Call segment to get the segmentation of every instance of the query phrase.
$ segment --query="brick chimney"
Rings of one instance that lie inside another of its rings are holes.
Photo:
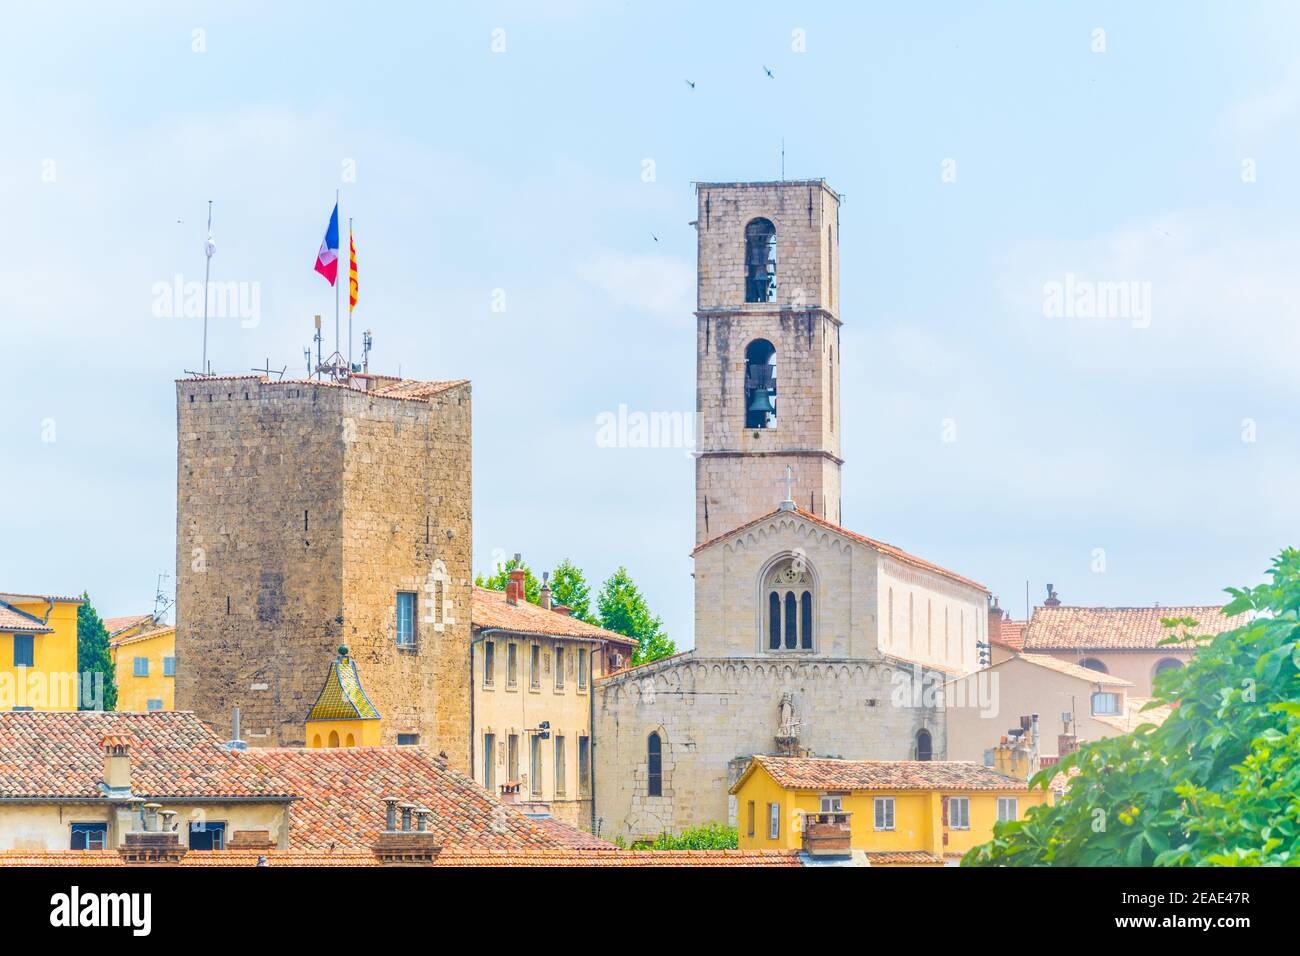
[[[507,602],[511,605],[518,605],[526,602],[525,571],[519,567],[510,571],[505,591]]]
[[[1044,606],[1049,607],[1057,607],[1061,605],[1057,592],[1054,589],[1052,584],[1048,582],[1047,587],[1048,595],[1044,602]]]
[[[131,792],[132,780],[130,754],[130,738],[122,735],[106,735],[101,742],[104,755],[102,788],[111,796],[128,796]]]
[[[543,579],[540,591],[540,606],[548,610],[552,608],[552,591],[549,585],[549,572],[543,572]]]
[[[1078,750],[1079,746],[1077,736],[1073,734],[1060,734],[1058,737],[1058,756],[1062,759]]]
[[[997,597],[993,595],[988,611],[988,626],[987,631],[990,642],[995,638],[1001,639],[1001,625],[1004,618],[1004,611],[1000,608]]]
[[[553,604],[550,610],[565,616],[572,616],[573,608],[563,604]]]
[[[847,857],[852,855],[851,834],[851,812],[805,812],[802,818],[802,838],[803,850],[809,857],[820,858]]]
[[[181,844],[178,828],[173,819],[178,813],[173,810],[163,810],[158,803],[147,803],[143,805],[144,814],[141,829],[128,831],[124,836],[124,841],[117,849],[125,864],[176,864],[186,855],[188,848]]]
[[[233,837],[225,844],[228,850],[261,851],[275,849],[276,845],[269,830],[262,829],[256,830],[241,829],[234,832]]]
[[[520,782],[509,782],[499,786],[500,795],[500,799],[503,804],[515,804],[519,803],[521,786]]]
[[[407,803],[393,804],[394,798],[384,798],[386,829],[381,832],[372,846],[372,851],[383,865],[406,866],[430,865],[435,862],[442,849],[442,836],[429,828],[429,819],[434,812],[422,806]],[[397,810],[401,818],[400,829],[397,828]],[[416,823],[412,827],[412,816]]]

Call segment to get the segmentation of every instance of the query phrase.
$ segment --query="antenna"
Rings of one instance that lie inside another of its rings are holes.
[[[174,598],[164,588],[164,584],[171,579],[170,573],[165,572],[158,574],[153,615],[154,619],[157,623],[163,623],[162,619],[174,604]]]
[[[203,351],[201,368],[205,374],[210,374],[210,367],[207,356],[208,302],[208,289],[211,260],[215,250],[215,245],[212,235],[212,210],[213,202],[209,200],[207,235],[204,248],[206,258],[205,269],[203,317]]]
[[[781,159],[781,173],[780,177],[783,182],[785,179],[785,152],[784,139],[782,136],[781,143],[780,157]]]

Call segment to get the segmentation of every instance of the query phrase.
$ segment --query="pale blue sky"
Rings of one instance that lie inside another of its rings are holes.
[[[692,630],[693,465],[683,450],[598,448],[596,416],[617,409],[691,412],[694,404],[694,180],[775,179],[783,137],[790,178],[824,177],[842,194],[844,522],[988,584],[1019,617],[1027,578],[1036,602],[1050,580],[1069,604],[1214,602],[1223,586],[1257,581],[1273,552],[1297,538],[1300,429],[1296,422],[1300,77],[1295,9],[1281,3],[608,4],[572,2],[445,5],[150,3],[127,15],[94,5],[9,11],[0,41],[0,305],[9,359],[0,392],[0,590],[89,591],[104,615],[150,610],[156,574],[174,569],[176,378],[199,362],[199,322],[151,314],[154,283],[202,278],[205,201],[216,200],[214,278],[259,284],[260,323],[214,322],[209,348],[217,371],[244,372],[266,360],[299,370],[313,312],[332,315],[333,293],[311,268],[345,160],[356,160],[356,183],[343,183],[343,216],[355,216],[363,289],[357,324],[375,329],[375,367],[415,377],[473,379],[475,569],[518,550],[539,570],[569,556],[598,580],[625,563],[682,646]],[[1151,282],[1152,323],[1043,317],[1042,286],[1066,276]],[[1105,29],[1106,52],[1092,53],[1093,29]],[[506,290],[506,312],[489,309],[496,288]],[[1256,162],[1257,183],[1242,182],[1244,159]],[[792,51],[793,30],[805,30],[807,53]],[[941,181],[943,160],[955,160],[956,182]],[[495,28],[505,30],[505,53],[490,50]],[[1243,419],[1254,420],[1257,441],[1242,442]],[[956,442],[941,441],[944,419],[955,421]],[[192,52],[194,29],[203,29],[207,52]]]

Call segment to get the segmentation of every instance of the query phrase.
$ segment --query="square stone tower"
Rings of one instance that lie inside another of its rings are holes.
[[[241,707],[243,737],[253,746],[303,744],[304,724],[339,645],[347,645],[382,720],[383,743],[411,742],[446,752],[453,766],[468,771],[471,502],[471,398],[469,382],[416,382],[371,376],[365,389],[318,381],[274,381],[258,377],[188,379],[177,382],[178,422],[176,709],[193,711],[217,728],[227,728],[233,705]]]
[[[839,252],[838,195],[822,180],[698,184],[697,399],[699,446],[696,463],[697,545],[774,510],[785,495],[787,466],[794,477],[793,497],[798,506],[838,525],[841,521]]]

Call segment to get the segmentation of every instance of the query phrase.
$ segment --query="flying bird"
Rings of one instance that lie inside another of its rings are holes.
[[[656,236],[653,232],[651,233],[653,241],[657,242],[659,241],[657,235]]]
[[[765,65],[764,64],[763,69],[766,75],[770,78],[774,79],[774,74],[772,70]]]
[[[695,82],[688,79],[684,81],[692,90],[697,86]]]

